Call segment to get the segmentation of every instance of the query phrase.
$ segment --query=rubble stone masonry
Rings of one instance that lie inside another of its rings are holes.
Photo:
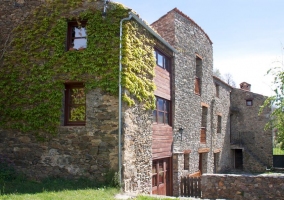
[[[201,181],[202,199],[223,199],[246,200],[261,200],[265,199],[278,200],[283,200],[284,177],[283,175],[277,174],[250,175],[220,175],[206,174],[201,177]]]

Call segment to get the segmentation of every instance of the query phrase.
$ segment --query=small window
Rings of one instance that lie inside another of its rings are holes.
[[[155,122],[159,124],[170,124],[169,113],[170,115],[169,110],[170,102],[167,100],[157,97],[156,98],[156,109],[153,111],[154,121]]]
[[[219,85],[217,84],[215,85],[216,93],[216,97],[220,98],[219,97]]]
[[[169,70],[169,61],[168,57],[167,57],[161,53],[157,51],[155,51],[156,61],[157,66],[161,67],[162,68],[167,70],[168,72]]]
[[[86,48],[87,46],[87,36],[86,25],[86,21],[77,22],[77,21],[75,22],[69,22],[68,24],[67,43],[67,48],[69,51],[76,50],[81,50]]]
[[[195,94],[200,95],[201,95],[202,79],[201,81],[202,73],[202,59],[198,56],[196,54],[196,61],[195,65],[196,63],[195,69],[196,70],[195,74],[196,72],[195,77],[195,81],[194,90]]]
[[[251,100],[246,100],[246,105],[248,106],[252,106],[253,105],[253,101]]]
[[[86,113],[86,106],[85,89],[83,83],[70,83],[66,84],[65,85],[65,113],[64,117],[65,121],[65,125],[73,125],[77,126],[77,125],[81,126],[85,125]]]
[[[221,128],[222,118],[219,114],[218,116],[218,117],[217,121],[218,119],[217,123],[217,133],[221,133]]]
[[[185,153],[187,154],[184,154],[184,170],[189,170],[189,154]]]
[[[204,106],[202,106],[202,112],[201,125],[200,138],[200,142],[202,143],[206,143],[206,132],[207,120],[208,108]]]

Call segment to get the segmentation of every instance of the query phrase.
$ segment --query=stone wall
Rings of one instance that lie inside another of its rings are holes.
[[[86,96],[86,126],[61,126],[59,130],[59,134],[45,142],[40,142],[32,134],[25,134],[15,131],[0,131],[0,154],[13,162],[17,170],[23,172],[29,177],[33,179],[40,180],[47,177],[54,177],[75,178],[84,177],[100,181],[105,181],[105,177],[110,172],[118,172],[118,97],[111,96],[103,93],[99,89],[90,91]],[[152,112],[144,110],[143,105],[137,105],[130,108],[124,104],[123,109],[122,161],[123,165],[122,169],[123,173],[122,179],[123,183],[123,189],[128,192],[147,193],[151,192],[152,146],[152,132],[151,128],[152,120]]]
[[[174,9],[152,24],[153,28],[179,52],[175,54],[172,82],[173,86],[172,91],[172,105],[173,125],[174,135],[177,135],[180,128],[183,128],[182,141],[178,140],[174,141],[173,148],[173,182],[174,184],[173,193],[176,197],[179,193],[179,189],[178,184],[182,175],[193,173],[199,171],[199,154],[198,150],[201,148],[208,148],[211,150],[203,157],[207,159],[203,163],[203,169],[209,172],[213,172],[213,149],[211,141],[211,125],[212,119],[210,109],[212,106],[212,98],[214,94],[214,87],[212,75],[213,65],[213,50],[211,41],[203,30],[188,17],[178,10]],[[200,144],[200,135],[202,111],[201,103],[205,103],[209,106],[207,118],[207,131],[206,144]],[[196,72],[196,53],[202,57],[202,69],[201,78],[202,82],[201,95],[194,94],[194,87]],[[189,157],[189,168],[184,170],[184,152],[190,152]]]
[[[59,134],[55,136],[48,141],[44,142],[40,142],[31,134],[25,134],[15,131],[10,131],[0,130],[0,150],[1,154],[10,159],[18,170],[23,172],[31,178],[36,179],[40,179],[52,176],[70,178],[88,177],[102,182],[109,170],[118,171],[118,98],[103,93],[99,90],[92,90],[86,96],[86,126],[61,126],[59,129]]]
[[[258,114],[260,107],[263,103],[267,97],[247,91],[239,89],[232,90],[231,98],[232,106],[231,104],[232,111],[231,122],[231,149],[242,149],[243,155],[243,167],[245,171],[256,172],[261,172],[265,171],[266,167],[271,167],[273,162],[272,143],[272,131],[265,131],[264,129],[265,125],[269,120],[270,109],[266,108],[259,116]],[[246,106],[246,100],[252,100],[252,106]]]
[[[0,130],[0,154],[13,162],[17,170],[23,172],[28,176],[33,179],[39,180],[48,177],[56,177],[73,178],[86,177],[98,181],[104,181],[109,172],[118,172],[118,145],[118,97],[109,95],[98,89],[89,91],[86,97],[86,126],[63,126],[64,116],[63,112],[64,104],[62,108],[61,125],[58,134],[47,141],[43,142],[38,141],[35,136],[28,133],[24,134],[17,131],[12,131]],[[122,177],[123,189],[128,192],[147,193],[151,193],[152,147],[152,111],[145,110],[143,105],[138,104],[130,108],[127,104],[123,104],[122,148]],[[25,21],[26,17],[38,6],[46,2],[43,0],[35,1],[13,0],[3,0],[0,4],[0,24],[3,28],[0,33],[0,66],[4,46],[9,43],[13,36],[9,35],[16,26]],[[81,8],[76,11],[80,12],[88,8],[92,3],[83,3]],[[94,3],[99,9],[103,6],[103,1],[98,1]]]
[[[284,174],[276,174],[254,175],[218,175],[206,174],[201,177],[201,182],[202,198],[209,199],[228,199],[241,200],[245,199],[252,200],[262,200],[264,199],[279,200],[283,199],[284,178]]]
[[[123,188],[125,192],[131,192],[151,194],[152,189],[152,126],[151,128],[152,120],[152,111],[146,110],[143,107],[143,105],[137,105],[131,108],[130,108],[125,105],[123,115],[123,156],[122,160],[123,166],[123,174],[124,184]]]
[[[212,129],[213,129],[212,135],[213,151],[216,155],[216,164],[214,172],[217,173],[223,172],[231,168],[232,164],[232,155],[230,147],[230,133],[231,129],[230,114],[230,104],[231,106],[230,98],[232,87],[216,77],[214,77],[214,81],[215,87],[219,87],[219,94],[218,98],[215,94],[214,102],[213,121],[213,125]],[[222,117],[221,118],[221,132],[217,132],[218,116]]]

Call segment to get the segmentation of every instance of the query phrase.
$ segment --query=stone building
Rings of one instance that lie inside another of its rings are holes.
[[[125,16],[123,23],[128,25],[134,23],[136,28],[141,28],[141,38],[147,37],[153,38],[155,45],[148,45],[147,48],[155,52],[156,63],[153,69],[156,75],[152,79],[156,86],[154,93],[157,107],[153,110],[147,110],[139,100],[134,98],[134,103],[131,107],[123,101],[120,114],[119,108],[120,102],[118,97],[100,88],[91,89],[85,95],[85,111],[84,120],[74,122],[64,115],[70,109],[65,101],[71,86],[81,91],[82,83],[64,82],[65,96],[62,102],[61,117],[57,135],[44,142],[38,142],[36,135],[24,133],[16,129],[8,130],[1,127],[0,132],[0,154],[4,155],[14,162],[17,169],[32,178],[39,179],[50,176],[57,176],[70,178],[87,177],[99,181],[106,180],[106,174],[112,171],[116,171],[121,180],[122,187],[125,192],[131,192],[179,196],[181,176],[194,174],[227,172],[236,170],[243,170],[253,172],[264,172],[265,168],[272,165],[272,140],[271,132],[262,130],[269,119],[269,112],[268,108],[263,114],[258,115],[259,106],[263,104],[266,97],[250,92],[250,84],[243,82],[240,89],[234,88],[218,78],[213,76],[213,43],[203,29],[181,11],[175,8],[149,26],[142,21],[137,15],[131,12]],[[3,58],[10,47],[4,45],[9,43],[11,39],[10,32],[24,21],[38,7],[45,4],[45,1],[20,1],[16,4],[9,1],[4,1],[4,5],[0,9],[1,13],[5,13],[5,21],[1,20],[0,25],[6,28],[0,33],[3,50],[0,55],[0,67],[4,66],[5,62]],[[77,15],[91,8],[93,12],[104,11],[104,1],[83,2],[78,8],[69,11],[63,15]],[[119,25],[116,34],[110,38],[117,47],[112,49],[119,49],[119,44],[117,38],[119,34]],[[84,44],[85,51],[89,50],[84,41],[87,37],[82,35],[78,39]],[[67,54],[81,43],[74,43],[73,47],[68,48],[64,54]],[[129,89],[122,88],[124,94],[130,93]],[[128,53],[123,55],[128,59],[132,59]],[[117,9],[114,3],[109,9]],[[135,75],[140,76],[138,69]],[[151,77],[148,73],[144,78]],[[108,23],[107,19],[101,23]],[[99,49],[100,44],[95,43]],[[87,55],[84,59],[90,59]],[[143,59],[151,56],[147,55]]]
[[[271,131],[264,131],[264,126],[269,120],[270,111],[267,109],[260,115],[258,115],[259,108],[267,97],[253,93],[249,90],[251,85],[245,82],[240,84],[240,89],[234,88],[224,82],[217,77],[212,76],[213,72],[213,51],[212,42],[207,34],[191,19],[179,10],[175,8],[153,23],[152,27],[179,52],[175,54],[174,63],[174,67],[172,70],[172,125],[174,138],[172,156],[173,173],[172,177],[173,181],[173,195],[178,196],[180,191],[178,182],[179,183],[182,176],[200,173],[217,173],[232,172],[238,170],[249,172],[263,172],[268,167],[272,166],[272,158]]]

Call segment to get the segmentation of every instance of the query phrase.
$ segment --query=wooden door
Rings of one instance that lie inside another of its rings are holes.
[[[171,185],[170,181],[171,169],[171,162],[170,164],[171,159],[169,158],[165,158],[161,159],[153,160],[152,165],[152,194],[161,195],[170,195],[171,193],[171,189],[170,185]]]

